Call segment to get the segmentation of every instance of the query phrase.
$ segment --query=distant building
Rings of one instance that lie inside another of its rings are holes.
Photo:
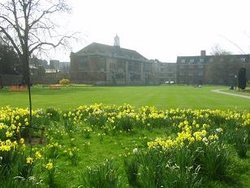
[[[49,68],[52,69],[58,70],[59,72],[60,61],[58,60],[50,60],[49,64]]]
[[[161,84],[167,84],[176,83],[177,81],[176,74],[177,68],[176,63],[166,63],[160,62],[158,65],[159,68],[158,77]]]
[[[51,70],[54,69],[54,71],[64,73],[69,73],[69,70],[70,62],[61,62],[58,60],[50,60],[49,68],[47,68]]]
[[[69,73],[70,63],[71,62],[60,62],[59,69],[60,72],[65,73]]]
[[[177,59],[177,83],[182,84],[197,84],[202,83],[204,82],[205,70],[205,66],[208,60],[207,59],[207,55],[206,57],[204,51],[202,51],[201,56],[178,56]]]
[[[123,48],[120,47],[120,41],[117,35],[115,38],[114,46],[106,45],[98,43],[93,43],[84,48],[78,52],[74,53],[71,53],[70,60],[70,76],[72,81],[78,83],[87,83],[101,85],[134,85],[155,84],[159,84],[158,71],[159,67],[158,66],[159,63],[153,60],[149,60],[137,52],[136,51]]]
[[[177,83],[182,84],[200,84],[204,83],[209,84],[215,84],[230,85],[235,84],[238,72],[241,67],[245,67],[247,70],[248,78],[250,78],[250,55],[211,55],[207,56],[205,51],[203,49],[200,56],[177,56]]]

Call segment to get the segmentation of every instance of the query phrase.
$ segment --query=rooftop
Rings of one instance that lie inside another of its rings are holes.
[[[121,48],[118,46],[113,46],[97,43],[92,43],[74,54],[81,56],[88,55],[99,55],[104,56],[121,58],[125,59],[144,60],[149,60],[143,56],[137,52],[138,51],[122,48]]]

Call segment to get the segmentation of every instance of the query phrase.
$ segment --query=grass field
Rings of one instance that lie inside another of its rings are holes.
[[[236,93],[229,90],[225,87],[206,86],[199,88],[188,86],[109,87],[108,87],[95,87],[75,85],[52,91],[49,87],[36,86],[32,88],[33,107],[38,110],[33,113],[32,129],[29,129],[29,110],[10,108],[6,106],[27,108],[28,104],[28,92],[11,92],[6,88],[0,90],[0,112],[0,177],[1,187],[60,187],[77,187],[130,188],[134,187],[141,188],[159,187],[163,184],[170,188],[175,187],[183,187],[232,188],[236,187],[248,188],[250,183],[250,159],[249,155],[250,133],[250,99],[212,92],[212,90],[223,89],[223,92]],[[28,131],[31,131],[31,146],[28,142],[29,138]],[[93,104],[102,102],[104,105]],[[41,138],[43,143],[38,144]],[[149,148],[155,143],[155,147]],[[199,110],[205,108],[210,110]],[[108,163],[107,159],[113,163]]]
[[[74,108],[84,104],[90,104],[97,103],[123,105],[121,104],[127,103],[137,107],[148,105],[163,109],[170,108],[183,108],[202,109],[206,108],[215,109],[234,109],[239,110],[250,109],[250,104],[249,99],[242,98],[233,96],[229,96],[212,92],[213,89],[223,89],[228,90],[228,87],[205,86],[201,88],[196,88],[192,86],[158,86],[136,87],[95,87],[71,86],[69,87],[65,87],[58,90],[52,90],[47,87],[36,87],[32,88],[32,99],[34,108],[42,108],[53,107],[63,109]],[[9,92],[7,88],[0,90],[0,106],[4,106],[8,105],[16,107],[28,107],[28,97],[27,92]]]

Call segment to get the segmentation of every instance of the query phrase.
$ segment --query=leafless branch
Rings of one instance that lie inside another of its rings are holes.
[[[70,39],[74,36],[73,35],[71,36],[62,36],[58,42],[57,43],[47,42],[41,42],[37,44],[30,50],[31,54],[36,50],[42,46],[50,46],[54,48],[58,47],[60,45],[64,45],[66,40],[66,39]]]
[[[73,35],[59,37],[59,35],[55,35],[56,24],[52,22],[51,17],[54,13],[61,12],[66,12],[70,10],[68,6],[65,4],[65,0],[50,1],[50,0],[43,1],[39,0],[6,0],[6,3],[0,3],[1,10],[5,10],[6,14],[4,13],[0,13],[1,32],[6,36],[20,56],[26,51],[27,51],[30,56],[35,50],[43,49],[42,46],[50,46],[54,48],[66,44],[66,40],[70,39]],[[50,42],[57,38],[58,38],[58,42]],[[43,4],[43,6],[40,5]]]
[[[8,39],[11,43],[18,54],[20,58],[22,54],[20,50],[15,42],[8,32],[4,29],[6,28],[3,28],[1,25],[0,28],[1,29],[0,32],[3,32]]]

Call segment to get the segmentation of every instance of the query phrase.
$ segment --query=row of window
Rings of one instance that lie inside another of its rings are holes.
[[[188,69],[186,68],[193,69],[203,69],[204,67],[205,66],[200,64],[196,65],[181,65],[183,64],[179,65],[179,68],[182,69]]]
[[[237,57],[239,58],[233,57],[232,58],[225,56],[227,57],[220,56],[222,57],[208,57],[208,58],[207,62],[212,63],[212,62],[217,61],[223,62],[225,60],[232,62],[234,62],[235,60],[235,62],[239,61],[243,63],[246,63],[247,62],[247,58],[245,57]],[[205,63],[205,59],[202,57],[200,58],[182,58],[180,61],[180,63],[191,63],[189,64],[198,63]]]
[[[195,61],[195,59],[191,58],[193,59],[188,59],[184,58],[179,61],[182,63],[194,63]],[[204,63],[205,61],[205,59],[204,58],[200,58],[197,62],[196,60],[196,63]]]

